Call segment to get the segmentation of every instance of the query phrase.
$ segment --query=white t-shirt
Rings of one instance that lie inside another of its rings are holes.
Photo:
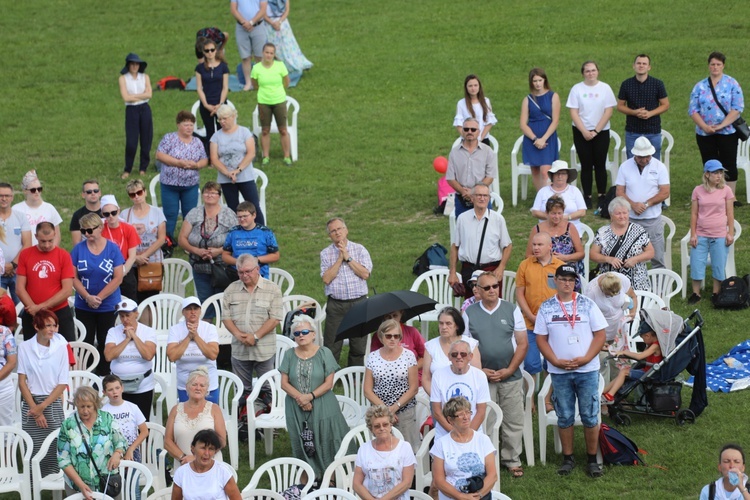
[[[30,339],[20,344],[18,348],[18,374],[26,374],[28,387],[32,395],[49,395],[59,385],[68,385],[69,364],[67,340],[57,332],[50,341],[50,347],[43,346],[37,342],[36,335]]]
[[[490,402],[489,386],[486,375],[476,367],[470,366],[467,373],[459,375],[453,373],[450,366],[436,371],[433,375],[432,381],[430,402],[440,402],[442,407],[451,397],[463,396],[470,402],[472,413],[475,413],[477,404]],[[435,418],[435,439],[439,438],[448,433]]]
[[[0,238],[0,246],[7,263],[14,259],[22,249],[22,232],[31,230],[27,219],[25,215],[17,210],[12,209],[8,218],[4,220],[0,217],[0,226],[3,226],[5,230],[5,242]]]
[[[36,226],[41,222],[50,222],[56,226],[62,223],[62,219],[55,207],[47,202],[43,202],[39,207],[31,207],[24,201],[13,206],[12,209],[25,215],[30,226],[32,239],[32,245],[37,245],[38,242],[35,235],[36,231]]]
[[[469,477],[486,473],[485,464],[485,459],[488,455],[497,453],[489,437],[482,433],[474,432],[473,438],[467,443],[458,443],[448,434],[441,438],[436,437],[435,442],[430,451],[431,456],[444,460],[444,469],[447,482],[460,491]],[[448,500],[451,498],[439,491],[439,499]]]
[[[140,254],[150,247],[157,240],[159,227],[162,223],[166,223],[166,219],[161,208],[151,205],[145,218],[138,218],[132,208],[128,208],[122,211],[120,218],[135,228],[141,240],[136,253]],[[159,249],[149,257],[149,262],[163,262],[163,257],[162,250]]]
[[[218,461],[214,461],[213,467],[209,470],[203,473],[197,473],[189,466],[179,467],[176,472],[174,478],[174,483],[182,489],[183,496],[184,500],[224,500],[229,499],[224,490],[232,476],[231,472]]]
[[[587,130],[594,130],[602,117],[606,108],[617,106],[617,101],[611,88],[607,83],[599,82],[593,86],[586,85],[584,82],[580,82],[572,87],[566,105],[567,108],[578,109],[579,115],[584,125]],[[608,121],[602,130],[610,130],[610,122]]]
[[[207,359],[195,342],[191,341],[180,359],[175,362],[177,381],[177,388],[180,390],[186,390],[187,379],[190,372],[201,366],[207,366],[209,375],[209,392],[219,388],[216,361]],[[198,335],[207,343],[214,342],[219,343],[218,331],[215,326],[205,321],[200,321],[197,330]],[[188,334],[186,322],[182,321],[171,327],[168,334],[168,344],[174,343],[178,343],[184,339]]]
[[[585,295],[595,302],[604,316],[608,324],[605,330],[608,342],[613,340],[617,333],[620,321],[624,315],[623,305],[629,298],[627,294],[632,285],[630,279],[626,276],[618,273],[621,283],[621,290],[619,294],[612,297],[608,297],[604,294],[599,285],[599,281],[603,275],[599,275],[593,280],[589,282],[585,290]]]
[[[534,331],[535,335],[547,335],[549,344],[557,359],[571,359],[586,355],[593,339],[593,331],[604,330],[607,326],[607,322],[597,305],[589,298],[576,293],[575,300],[563,303],[568,316],[563,313],[557,295],[542,303],[538,312]],[[583,373],[600,370],[599,356],[594,356],[590,362],[574,371]],[[558,368],[550,363],[548,367],[549,373],[562,374],[571,371]],[[567,318],[576,316],[573,329]],[[575,316],[573,306],[575,302]]]
[[[723,480],[723,476],[715,481],[716,487],[714,499],[710,499],[708,495],[709,493],[709,485],[705,485],[701,491],[699,500],[742,500],[744,497],[738,487],[731,494],[724,489]],[[747,480],[747,476],[743,474],[745,480]]]
[[[657,194],[661,186],[670,184],[669,173],[665,165],[654,157],[641,173],[634,158],[630,158],[620,165],[615,183],[618,186],[624,186],[627,197],[636,202],[644,202]],[[661,204],[657,203],[650,206],[640,214],[636,214],[631,207],[630,214],[631,220],[650,219],[658,217],[662,214]]]
[[[128,401],[123,400],[119,406],[115,406],[110,403],[106,403],[101,409],[113,415],[114,420],[118,422],[120,430],[127,442],[129,447],[138,438],[138,427],[147,421],[139,408],[134,404]]]
[[[364,486],[376,498],[382,497],[402,481],[402,472],[405,467],[413,466],[417,463],[410,444],[401,439],[394,449],[388,452],[381,452],[374,449],[371,441],[365,443],[358,450],[355,465],[361,468],[364,474]],[[410,495],[406,491],[399,499],[408,500]]]
[[[581,209],[586,210],[586,206],[585,201],[581,192],[576,186],[568,185],[563,192],[559,193],[555,192],[551,186],[547,185],[539,190],[536,195],[533,206],[530,210],[535,210],[545,212],[547,201],[554,196],[561,197],[565,204],[564,214],[571,214]],[[579,233],[579,237],[582,232],[580,219],[576,219],[569,221],[575,226]],[[542,223],[542,218],[538,220]]]
[[[119,356],[111,361],[110,368],[111,372],[124,380],[128,380],[152,370],[153,360],[149,361],[145,360],[137,348],[135,342],[129,342]],[[144,343],[149,342],[157,344],[157,336],[156,331],[145,325],[138,323],[137,327],[136,334]],[[108,331],[105,344],[119,344],[125,340],[124,325],[117,325]],[[142,380],[135,394],[146,392],[154,389],[155,385],[153,372]]]
[[[450,365],[450,361],[447,355],[443,352],[439,338],[434,338],[425,343],[425,350],[431,355],[430,374],[432,375],[439,369]],[[462,335],[461,340],[468,341],[471,352],[475,350],[478,345],[478,340]]]
[[[495,115],[492,111],[490,100],[485,97],[485,102],[487,106],[488,110],[485,116],[482,110],[481,104],[477,102],[472,104],[474,115],[479,125],[479,136],[481,133],[488,124],[494,125],[498,123]],[[457,102],[456,116],[455,114],[453,125],[455,127],[463,127],[464,120],[472,116],[467,107],[465,99],[462,99]]]

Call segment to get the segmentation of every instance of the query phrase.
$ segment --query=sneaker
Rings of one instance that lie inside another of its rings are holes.
[[[268,157],[263,157],[261,164],[263,166],[268,166],[270,162],[270,158]]]
[[[597,463],[587,463],[586,474],[592,478],[599,478],[603,476],[603,468],[601,464]]]
[[[598,207],[594,210],[593,214],[596,216],[599,216],[601,213],[601,209],[602,208]]]
[[[600,404],[603,405],[609,405],[613,404],[614,400],[614,398],[611,394],[607,393],[603,393],[600,397]]]
[[[573,460],[564,460],[562,464],[558,470],[557,471],[558,475],[562,475],[565,476],[570,475],[573,470],[575,467],[575,461]]]
[[[283,161],[284,165],[288,166],[292,166],[292,162],[291,158],[287,157],[283,159]]]
[[[695,293],[693,293],[688,299],[687,303],[690,305],[693,305],[697,303],[701,300],[701,296]]]

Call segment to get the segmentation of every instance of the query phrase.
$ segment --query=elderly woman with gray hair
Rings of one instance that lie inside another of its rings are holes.
[[[286,394],[285,416],[290,438],[293,456],[309,463],[315,471],[316,478],[302,478],[306,480],[321,479],[325,470],[334,460],[341,443],[349,428],[341,411],[336,397],[332,391],[334,374],[340,367],[327,347],[317,345],[315,341],[318,334],[314,320],[305,314],[295,317],[291,330],[296,344],[294,349],[287,350],[279,368],[282,377],[281,385]],[[308,429],[312,431],[312,440],[303,440],[302,431]]]
[[[216,113],[221,127],[210,139],[210,163],[218,171],[217,182],[221,185],[228,207],[235,212],[239,203],[240,192],[244,199],[253,203],[257,208],[256,223],[265,225],[264,215],[261,210],[252,161],[256,154],[254,137],[250,130],[237,124],[237,111],[232,105],[224,104],[219,107]]]
[[[81,386],[76,391],[74,396],[75,412],[62,423],[57,443],[58,465],[65,475],[66,497],[80,491],[86,498],[90,498],[93,491],[99,491],[100,479],[106,479],[109,471],[116,472],[128,446],[113,416],[109,413],[101,410],[101,399],[96,390],[88,386]]]
[[[636,290],[650,291],[650,287],[646,264],[654,255],[654,249],[645,230],[641,225],[630,222],[629,212],[631,207],[629,202],[623,197],[617,197],[610,202],[608,209],[611,217],[611,223],[600,228],[597,232],[590,253],[590,259],[598,264],[599,273],[614,271],[626,275],[631,281],[632,287]]]

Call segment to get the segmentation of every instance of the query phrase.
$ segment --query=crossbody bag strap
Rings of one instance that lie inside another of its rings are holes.
[[[551,117],[544,112],[536,101],[536,99],[531,95],[533,94],[529,94],[528,97],[529,101],[533,103],[544,116],[551,121],[553,121]]]
[[[76,422],[81,433],[81,440],[83,441],[92,464],[97,472],[97,477],[101,478],[101,473],[97,466],[93,457],[92,451],[88,443],[84,437],[84,432],[81,425],[80,421],[76,413],[75,418]]]
[[[487,227],[489,218],[489,213],[487,213],[487,216],[484,221],[484,224],[480,240],[479,248],[475,264],[478,268],[481,263],[481,254],[483,247]],[[489,208],[486,209],[489,210]]]
[[[728,116],[728,113],[720,102],[718,98],[713,85],[710,77],[708,77],[707,80],[715,101],[720,110],[726,115],[724,116]]]

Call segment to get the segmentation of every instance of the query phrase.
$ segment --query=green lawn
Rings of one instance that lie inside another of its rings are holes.
[[[672,205],[667,212],[679,229],[672,249],[675,268],[679,268],[679,240],[688,229],[690,191],[700,180],[700,160],[686,106],[692,85],[707,74],[706,56],[715,49],[727,53],[726,73],[746,84],[750,81],[750,59],[746,39],[750,9],[746,2],[729,1],[718,8],[685,0],[661,3],[636,0],[625,5],[589,1],[525,2],[517,0],[466,3],[437,0],[418,2],[333,0],[326,2],[295,0],[290,20],[302,49],[315,66],[290,93],[299,101],[299,162],[292,168],[281,167],[278,139],[274,136],[268,188],[269,224],[277,234],[282,256],[278,266],[292,273],[297,282],[294,292],[324,300],[317,253],[328,243],[324,222],[334,214],[346,218],[352,240],[366,245],[375,265],[370,284],[379,292],[410,287],[412,261],[433,241],[448,246],[448,220],[432,215],[438,176],[432,169],[432,158],[448,154],[455,135],[451,122],[466,74],[478,73],[500,123],[492,131],[500,142],[500,181],[510,233],[516,244],[509,269],[514,269],[523,258],[526,239],[533,222],[528,210],[533,199],[510,206],[510,149],[518,135],[519,104],[527,92],[527,73],[532,66],[542,66],[564,102],[571,86],[581,80],[580,64],[591,58],[600,63],[600,78],[617,92],[621,81],[632,75],[632,58],[642,51],[652,55],[652,75],[665,80],[672,108],[663,117],[663,125],[676,139],[671,161]],[[128,51],[145,58],[153,84],[167,74],[189,79],[194,70],[193,35],[201,27],[217,25],[234,34],[227,2],[102,2],[52,0],[45,3],[4,1],[2,10],[7,62],[0,76],[5,102],[0,135],[0,178],[19,186],[24,172],[34,167],[45,184],[45,200],[54,204],[66,221],[80,204],[80,181],[94,175],[101,180],[104,193],[113,193],[127,206],[123,180],[124,118],[116,80]],[[638,417],[625,432],[648,452],[647,462],[664,468],[611,468],[603,481],[591,482],[580,470],[565,480],[555,474],[557,459],[550,446],[551,464],[529,468],[521,481],[502,474],[503,491],[513,498],[619,498],[696,498],[701,486],[716,476],[716,451],[727,440],[747,443],[749,391],[709,395],[710,405],[694,426],[676,427],[672,421]],[[712,359],[749,337],[742,325],[750,318],[750,311],[719,313],[703,302],[707,356]],[[155,148],[164,133],[174,130],[174,116],[197,100],[196,93],[154,92]],[[229,94],[238,107],[240,124],[250,125],[255,93]],[[740,275],[750,270],[747,235],[737,242],[737,265]],[[559,131],[566,161],[571,143],[570,121],[564,109]],[[231,69],[240,62],[233,39],[226,50]],[[622,135],[625,119],[616,112],[611,126]],[[276,440],[276,457],[289,452],[284,438]],[[251,474],[243,458],[239,484],[246,484]],[[672,305],[680,315],[690,311],[679,298]],[[584,221],[595,229],[604,221],[590,215]],[[742,207],[735,215],[744,224],[750,207]],[[741,175],[738,198],[744,202],[745,178]],[[203,180],[216,178],[213,171],[204,171]],[[579,432],[576,453],[584,453]]]

